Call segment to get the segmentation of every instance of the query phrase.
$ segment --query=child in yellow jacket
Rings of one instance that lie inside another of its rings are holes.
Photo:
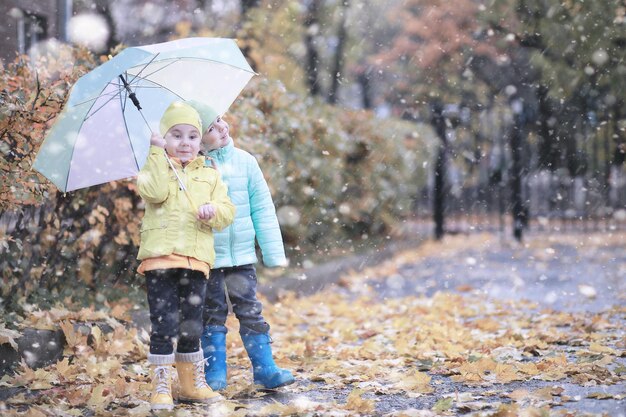
[[[153,410],[173,408],[171,385],[174,363],[180,384],[179,400],[210,402],[220,399],[219,394],[213,392],[204,379],[203,356],[199,341],[202,331],[202,315],[208,275],[215,258],[212,229],[221,230],[233,222],[235,209],[227,195],[227,189],[216,170],[206,165],[204,156],[198,156],[201,139],[202,125],[197,111],[183,102],[174,102],[166,110],[160,122],[160,134],[153,134],[148,158],[137,179],[138,190],[145,203],[145,212],[141,228],[141,242],[137,259],[142,261],[137,271],[145,275],[151,323],[150,348],[148,360],[151,365],[154,389],[150,402]],[[174,354],[174,339],[178,340]]]

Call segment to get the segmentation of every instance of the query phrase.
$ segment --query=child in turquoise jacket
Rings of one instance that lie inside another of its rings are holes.
[[[205,299],[204,322],[205,326],[201,340],[204,356],[207,361],[205,373],[207,383],[215,390],[223,390],[227,384],[225,335],[227,331],[225,324],[228,312],[227,295],[240,325],[240,334],[253,367],[254,383],[271,389],[294,383],[294,377],[290,371],[277,367],[273,359],[270,345],[272,341],[269,335],[270,326],[262,316],[262,305],[256,295],[257,288],[255,238],[260,247],[264,264],[269,267],[287,266],[282,237],[272,198],[262,172],[254,156],[234,146],[233,140],[230,136],[228,123],[209,107],[197,102],[188,102],[197,110],[206,126],[202,139],[203,149],[215,164],[228,188],[228,194],[236,208],[235,223],[220,232],[215,233],[215,245],[216,259],[211,271]]]

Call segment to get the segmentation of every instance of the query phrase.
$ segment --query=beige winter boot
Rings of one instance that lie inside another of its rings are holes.
[[[205,362],[201,349],[200,351],[189,353],[176,353],[176,366],[180,387],[178,397],[179,401],[186,401],[208,403],[212,403],[221,400],[222,396],[211,389],[206,382],[205,378],[204,369]]]
[[[174,375],[174,370],[173,366],[175,358],[175,354],[165,355],[158,355],[148,354],[148,360],[150,364],[152,380],[153,392],[150,400],[151,410],[172,410],[174,406],[171,390],[172,379]]]

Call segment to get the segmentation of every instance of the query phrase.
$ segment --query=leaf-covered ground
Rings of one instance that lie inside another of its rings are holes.
[[[443,415],[504,416],[546,416],[623,415],[626,404],[626,314],[624,286],[626,271],[625,233],[559,236],[531,236],[526,245],[512,246],[491,235],[457,236],[400,253],[376,267],[343,275],[336,284],[308,298],[286,293],[277,304],[265,303],[265,316],[271,324],[277,362],[295,372],[298,383],[277,391],[261,391],[251,384],[251,371],[233,319],[228,322],[229,385],[223,402],[212,406],[179,405],[172,416],[319,415],[346,416],[363,415],[424,416]],[[13,394],[0,404],[0,412],[6,416],[150,415],[145,365],[147,332],[127,325],[133,305],[125,303],[111,305],[109,311],[71,310],[71,300],[65,300],[63,308],[45,312],[33,311],[23,325],[42,328],[61,327],[67,340],[64,359],[46,368],[33,370],[23,364],[16,375],[2,377],[0,388]],[[0,342],[10,341],[17,335],[0,326]],[[74,323],[100,323],[87,329]]]

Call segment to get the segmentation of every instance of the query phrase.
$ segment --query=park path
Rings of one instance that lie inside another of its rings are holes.
[[[431,371],[431,384],[435,383],[435,390],[415,396],[408,393],[386,392],[384,382],[369,398],[375,398],[375,412],[392,413],[410,409],[422,410],[424,415],[453,392],[474,393],[468,401],[474,408],[497,409],[499,404],[522,404],[528,406],[553,406],[557,410],[573,410],[580,413],[603,414],[622,417],[626,408],[625,360],[626,286],[626,233],[608,233],[552,235],[531,232],[521,244],[494,234],[456,235],[439,242],[425,241],[419,246],[387,252],[381,259],[380,251],[373,252],[376,264],[367,268],[368,259],[356,259],[354,270],[341,274],[335,281],[313,270],[305,272],[303,283],[304,293],[310,293],[312,285],[305,281],[318,278],[324,285],[317,284],[317,294],[289,300],[294,303],[306,304],[307,297],[326,307],[325,301],[349,304],[351,299],[357,308],[365,304],[364,316],[376,309],[367,307],[375,302],[383,309],[399,308],[398,300],[415,300],[419,303],[431,304],[450,297],[450,308],[459,308],[465,302],[479,301],[485,309],[469,320],[485,320],[487,330],[495,332],[511,332],[516,326],[525,327],[525,334],[539,334],[544,339],[552,342],[533,352],[534,357],[525,357],[524,349],[517,350],[505,345],[494,348],[530,364],[541,358],[563,354],[565,359],[575,364],[600,349],[586,338],[602,332],[615,355],[607,368],[607,378],[557,378],[534,376],[520,380],[505,381],[497,386],[499,395],[481,396],[484,386],[468,381],[454,382],[454,376],[441,376]],[[339,398],[346,400],[356,387],[368,386],[368,381],[352,381],[341,378],[343,384],[331,384],[333,388],[326,390],[322,387],[308,391],[308,396],[324,403]],[[502,326],[489,322],[507,313],[513,319]],[[309,381],[305,380],[286,391],[298,395]],[[366,319],[359,322],[363,327],[373,327],[381,322]],[[460,401],[455,412],[473,410]],[[429,328],[421,323],[420,315],[411,318],[417,327]],[[606,327],[594,329],[592,323],[606,320]],[[298,293],[297,283],[287,280],[289,289]],[[522,391],[525,402],[511,400]],[[444,301],[442,324],[448,319]],[[581,334],[577,326],[591,326]],[[340,327],[345,324],[340,320],[330,320]],[[545,395],[551,388],[560,395]],[[506,355],[495,356],[506,363]],[[424,370],[433,371],[432,366],[423,366]],[[320,273],[329,274],[323,265]],[[312,311],[310,320],[315,321],[316,317]],[[282,288],[280,281],[272,286]],[[338,293],[342,301],[335,301]]]
[[[271,415],[330,416],[380,415],[400,416],[471,415],[623,416],[626,409],[626,233],[557,235],[529,234],[522,245],[493,234],[451,235],[439,242],[397,243],[365,255],[340,260],[269,281],[262,279],[261,292],[267,295],[264,314],[272,326],[273,348],[278,364],[293,370],[298,382],[275,391],[262,391],[252,385],[250,367],[237,332],[237,321],[228,317],[229,386],[224,393],[225,401],[212,406],[178,405],[176,416],[267,416]],[[137,321],[138,331],[127,331],[110,320],[112,332],[83,336],[65,327],[73,343],[71,361],[1,381],[10,386],[24,385],[11,398],[0,398],[0,408],[6,416],[36,410],[33,415],[149,415],[141,361],[145,357],[146,327]]]

